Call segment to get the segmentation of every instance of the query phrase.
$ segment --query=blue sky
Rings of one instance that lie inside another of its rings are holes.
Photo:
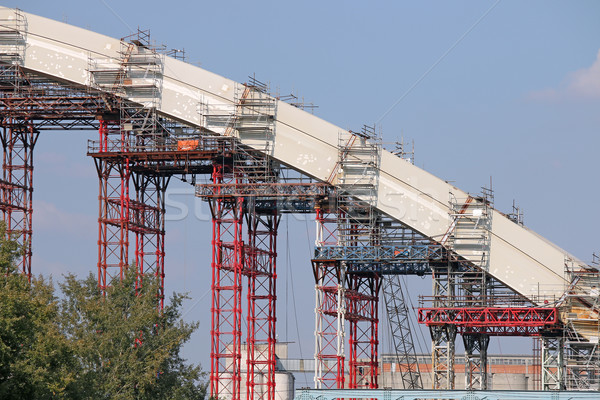
[[[153,39],[171,48],[185,48],[188,61],[240,82],[253,73],[283,94],[292,92],[319,106],[314,113],[344,128],[356,129],[378,121],[385,141],[392,142],[402,137],[415,141],[416,164],[470,192],[477,192],[493,178],[496,208],[509,212],[513,199],[524,209],[526,225],[587,262],[594,251],[600,251],[598,228],[600,224],[597,154],[600,147],[600,3],[596,1],[505,1],[344,2],[222,1],[216,2],[158,1],[22,1],[2,3],[116,37],[126,36],[132,28],[150,29]],[[97,182],[93,162],[85,156],[87,139],[96,137],[92,132],[46,133],[36,149],[34,235],[34,272],[59,275],[69,270],[82,274],[95,269],[96,257]],[[202,326],[187,350],[191,359],[209,367],[207,272],[210,243],[207,210],[194,200],[189,186],[173,183],[170,200],[182,201],[200,216],[167,222],[167,290],[190,291],[187,317],[201,320]],[[309,260],[313,222],[292,219],[280,229],[279,292],[279,339],[297,342],[296,322],[298,318],[303,357],[312,357],[313,286]],[[523,351],[529,347],[509,340],[493,346],[497,352]],[[293,312],[292,285],[300,311],[296,317]],[[396,107],[380,122],[380,116],[402,97]],[[426,295],[430,284],[425,280],[417,285]],[[293,353],[301,353],[296,342]]]

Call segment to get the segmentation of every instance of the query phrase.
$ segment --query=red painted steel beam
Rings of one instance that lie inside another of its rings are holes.
[[[491,336],[509,336],[514,337],[518,336],[527,337],[532,337],[541,336],[542,327],[524,326],[500,327],[467,327],[457,326],[457,333],[461,335],[468,334],[485,334]]]
[[[418,311],[418,322],[428,326],[443,325],[455,325],[460,327],[471,328],[483,327],[486,328],[533,328],[552,327],[558,323],[558,313],[556,308],[528,307],[485,307],[483,308],[420,308]]]

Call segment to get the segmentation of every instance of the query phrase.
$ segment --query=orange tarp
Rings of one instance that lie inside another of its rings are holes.
[[[198,147],[199,141],[197,140],[182,140],[178,141],[177,146],[178,151],[188,151],[196,149]]]

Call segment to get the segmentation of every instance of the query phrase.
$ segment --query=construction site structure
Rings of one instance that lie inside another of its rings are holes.
[[[399,364],[405,365],[402,381],[406,390],[423,388],[398,275],[432,275],[433,295],[422,300],[418,321],[430,327],[434,390],[455,388],[455,336],[462,336],[466,361],[465,388],[488,389],[487,347],[491,336],[538,336],[541,390],[600,390],[598,266],[588,265],[523,226],[521,217],[494,210],[491,186],[473,196],[416,167],[403,149],[394,153],[384,150],[375,127],[366,126],[355,132],[341,129],[269,94],[269,86],[252,77],[242,85],[169,56],[167,48],[153,44],[146,30],[118,40],[14,9],[0,8],[0,120],[3,146],[2,211],[8,234],[20,241],[24,249],[18,268],[31,277],[33,152],[41,131],[56,129],[94,130],[97,137],[87,145],[99,177],[98,283],[103,291],[131,265],[138,271],[138,285],[143,285],[144,276],[151,273],[160,279],[159,308],[164,303],[165,255],[165,193],[172,177],[180,177],[196,185],[196,194],[209,203],[212,217],[211,396],[230,399],[276,399],[276,324],[277,230],[282,213],[315,213],[317,234],[312,266],[316,284],[315,329],[315,385],[317,389],[362,389],[373,399],[379,386],[379,299],[383,293]],[[200,174],[210,178],[208,183],[196,184]]]

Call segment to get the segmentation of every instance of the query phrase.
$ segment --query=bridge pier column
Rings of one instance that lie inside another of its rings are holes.
[[[241,351],[242,329],[241,323],[242,309],[242,274],[244,251],[244,246],[242,234],[244,214],[243,197],[224,198],[216,197],[209,202],[212,216],[212,301],[210,395],[215,398],[223,398],[235,400],[240,400],[241,368]],[[225,176],[222,166],[215,164],[212,177],[214,184],[224,183]]]
[[[99,207],[98,272],[98,283],[100,290],[104,291],[113,281],[123,279],[125,269],[129,263],[129,237],[130,203],[129,189],[130,173],[130,162],[128,158],[114,153],[124,152],[125,142],[119,121],[109,121],[101,120],[99,129],[100,141],[100,147],[99,152],[93,155],[99,180]]]
[[[349,348],[350,352],[349,363],[349,389],[366,388],[373,389],[378,388],[378,325],[379,321],[378,310],[378,304],[381,280],[379,275],[375,274],[362,275],[358,274],[348,274],[346,296],[347,303],[346,318],[349,322]]]
[[[345,364],[344,338],[345,326],[345,291],[343,283],[343,278],[345,274],[345,266],[338,262],[313,262],[313,270],[315,278],[316,297],[315,320],[315,388],[320,389],[339,389],[344,388],[345,374],[344,364]]]
[[[9,117],[2,120],[0,133],[3,149],[3,174],[0,184],[1,193],[0,206],[6,226],[6,234],[16,239],[22,247],[23,254],[17,261],[17,268],[30,279],[31,275],[32,240],[32,223],[33,205],[32,201],[33,187],[33,151],[38,138],[39,132],[29,120],[17,120]]]
[[[158,300],[160,309],[164,308],[165,248],[165,193],[170,177],[134,172],[130,174],[136,193],[136,200],[129,201],[130,215],[129,230],[135,233],[135,264],[138,274],[137,285],[142,286],[143,275],[152,274],[158,279],[159,287]]]
[[[469,390],[488,390],[487,359],[487,351],[490,339],[489,335],[482,333],[464,333],[462,336],[465,349],[465,356],[466,360],[465,369],[465,388]]]
[[[430,326],[430,333],[432,340],[432,359],[433,381],[433,389],[455,389],[455,342],[457,331],[456,326],[445,324],[443,325],[434,325]],[[451,307],[454,298],[455,290],[455,286],[452,261],[439,265],[432,265],[433,299],[433,307]]]
[[[474,328],[472,327],[462,332],[463,343],[465,350],[465,388],[472,390],[488,390],[488,384],[487,351],[489,345],[490,337],[485,328]],[[473,269],[468,266],[462,266],[457,262],[457,283],[456,288],[458,292],[458,301],[461,306],[468,307],[488,307],[494,304],[487,304],[493,299],[491,287],[487,274],[481,270]]]
[[[563,377],[564,367],[564,341],[561,333],[555,334],[543,335],[541,339],[542,343],[541,354],[541,370],[542,390],[564,390],[565,386]]]
[[[263,211],[257,208],[254,199],[250,198],[246,202],[247,209],[246,214],[248,242],[245,248],[244,257],[243,274],[247,276],[247,313],[247,380],[246,387],[248,400],[260,399],[269,400],[275,400],[275,364],[276,326],[276,248],[277,230],[280,220],[276,207],[269,207]],[[264,379],[258,379],[262,375]]]
[[[345,333],[345,284],[346,266],[344,262],[329,260],[313,260],[313,269],[315,280],[316,305],[315,310],[315,389],[339,389],[344,388],[345,374],[345,353],[344,349]],[[316,247],[337,245],[337,217],[335,212],[331,213],[323,208],[317,206],[316,211],[317,232]]]

